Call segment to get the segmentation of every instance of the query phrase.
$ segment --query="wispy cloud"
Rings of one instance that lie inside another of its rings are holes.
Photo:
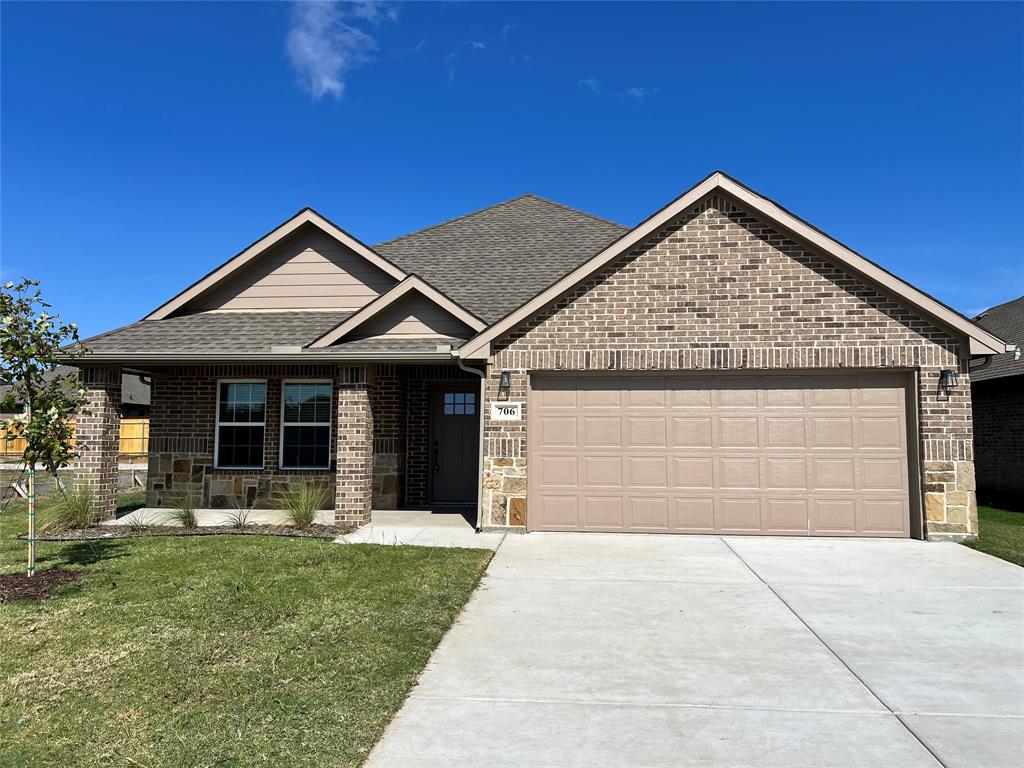
[[[416,45],[404,48],[400,48],[394,51],[394,55],[400,58],[402,58],[420,53],[425,47],[427,43],[427,39],[422,37]]]
[[[352,70],[368,62],[377,47],[377,42],[371,35],[348,22],[357,21],[373,24],[396,20],[398,13],[397,8],[386,3],[366,2],[347,3],[304,1],[294,5],[291,24],[287,37],[287,51],[300,85],[317,101],[328,95],[339,99],[344,92],[346,75]]]
[[[453,82],[455,78],[456,68],[456,64],[458,60],[458,54],[455,52],[451,52],[445,56],[444,61],[447,67],[449,84]]]
[[[657,88],[634,86],[622,91],[607,91],[608,95],[620,98],[627,98],[639,102],[643,101],[650,96],[658,92]],[[606,92],[601,81],[594,77],[589,77],[578,80],[577,85],[597,95],[602,95]]]
[[[642,87],[630,87],[622,95],[633,99],[637,101],[642,101],[652,94],[656,93],[657,89]]]
[[[484,50],[487,48],[487,44],[481,41],[472,40],[466,42],[472,49],[477,50]]]

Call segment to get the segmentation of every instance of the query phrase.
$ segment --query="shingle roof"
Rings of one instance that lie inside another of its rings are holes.
[[[95,354],[143,353],[155,355],[181,353],[218,353],[233,354],[270,352],[271,345],[302,346],[317,338],[345,319],[350,312],[205,312],[157,320],[144,320],[82,341]]]
[[[1009,343],[1024,347],[1024,295],[1014,300],[992,308],[979,315],[973,320],[979,325]],[[1016,353],[1006,353],[992,356],[988,364],[973,364],[971,368],[971,381],[981,381],[1024,374],[1024,355],[1018,360],[1014,359]]]
[[[417,275],[488,323],[499,320],[628,231],[626,227],[530,194],[526,195],[375,245],[374,249],[405,271]]]

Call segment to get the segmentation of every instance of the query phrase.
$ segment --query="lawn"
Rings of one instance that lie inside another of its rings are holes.
[[[39,544],[40,567],[83,568],[88,578],[41,603],[15,602],[0,606],[0,765],[5,766],[305,766],[352,766],[360,764],[402,702],[413,681],[475,587],[491,555],[490,551],[334,544],[322,540],[242,536],[213,536]],[[12,504],[0,519],[0,573],[22,569],[26,545],[13,537],[25,528],[23,507]]]
[[[976,541],[964,542],[967,546],[1024,567],[1024,512],[1016,512],[985,507],[979,507],[979,519],[980,533]]]

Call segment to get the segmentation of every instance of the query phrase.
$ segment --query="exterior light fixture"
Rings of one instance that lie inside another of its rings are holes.
[[[510,389],[511,381],[511,376],[510,371],[505,370],[500,372],[499,389],[506,390]]]
[[[944,369],[940,371],[940,386],[947,391],[955,388],[958,383],[958,374],[956,370],[948,369]]]

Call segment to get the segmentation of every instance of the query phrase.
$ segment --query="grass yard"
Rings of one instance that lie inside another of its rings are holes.
[[[361,763],[401,704],[413,681],[475,587],[491,555],[489,551],[337,545],[322,540],[242,536],[208,536],[39,544],[40,567],[85,568],[88,577],[78,586],[65,587],[45,602],[14,602],[0,605],[0,766],[142,766],[146,768],[193,766],[355,766]],[[23,569],[26,544],[13,538],[26,528],[23,505],[15,503],[0,519],[0,573]]]
[[[970,547],[1024,567],[1024,512],[1016,512],[981,506],[978,511],[979,517],[980,534],[977,540],[964,543]]]

